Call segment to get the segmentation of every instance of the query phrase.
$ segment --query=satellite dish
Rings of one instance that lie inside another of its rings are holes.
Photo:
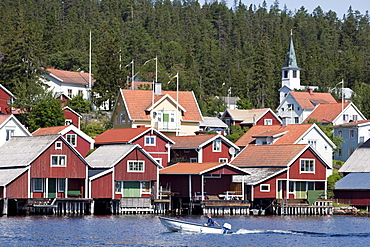
[[[230,147],[229,149],[229,153],[230,155],[234,155],[236,151],[234,147]]]

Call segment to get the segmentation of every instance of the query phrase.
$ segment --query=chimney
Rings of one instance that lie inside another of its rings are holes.
[[[308,88],[308,93],[311,95],[313,95],[313,89],[312,88]]]
[[[154,95],[162,95],[161,83],[155,82],[154,85]]]

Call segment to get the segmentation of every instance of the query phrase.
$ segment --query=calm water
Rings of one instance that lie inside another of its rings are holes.
[[[219,234],[196,234],[167,232],[156,216],[115,216],[59,217],[0,217],[0,246],[7,246],[102,246],[217,246],[319,246],[366,246],[370,245],[370,217],[333,216],[329,217],[319,216],[315,217],[245,216],[213,217],[220,223],[229,222],[232,226],[234,233],[225,235]],[[206,218],[201,216],[185,216],[178,219],[201,223],[206,222]]]

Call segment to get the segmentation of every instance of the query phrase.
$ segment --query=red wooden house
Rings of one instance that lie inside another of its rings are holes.
[[[124,197],[151,197],[156,200],[157,188],[158,184],[157,182],[159,169],[163,167],[158,164],[143,148],[136,144],[119,144],[115,145],[102,145],[86,158],[91,168],[89,171],[90,197],[92,198],[105,199],[118,199]]]
[[[95,147],[98,147],[102,145],[119,144],[139,144],[147,152],[161,165],[165,167],[170,160],[169,149],[169,145],[174,143],[171,139],[155,129],[151,127],[140,127],[138,128],[114,129],[110,129],[95,138]]]
[[[274,199],[307,199],[307,192],[311,190],[320,190],[326,192],[327,186],[326,187],[327,170],[330,168],[324,160],[310,145],[296,144],[291,144],[287,145],[252,145],[248,146],[233,160],[232,164],[251,174],[246,177],[247,185],[247,199],[254,202],[254,204],[264,205],[263,200],[267,203],[267,207]]]
[[[255,125],[281,125],[281,121],[279,117],[269,108],[265,108],[263,109],[240,110],[238,109],[228,109],[224,112],[220,118],[225,123],[230,127],[231,125],[235,125],[243,127],[251,127]]]
[[[67,106],[63,108],[63,114],[65,118],[65,125],[73,125],[80,129],[80,124],[82,116],[72,109]]]
[[[179,163],[160,170],[160,186],[170,189],[174,194],[175,197],[179,198],[183,198],[203,200],[210,196],[215,195],[223,194],[228,191],[233,190],[232,181],[232,177],[235,175],[245,175],[249,173],[228,163],[222,163],[209,162],[205,163]],[[240,193],[243,196],[242,190]]]
[[[13,104],[13,102],[15,98],[13,94],[3,86],[0,83],[0,113],[5,114],[12,114],[12,107],[9,105]]]
[[[0,198],[20,199],[35,198],[52,198],[85,197],[87,193],[87,179],[88,165],[82,156],[60,135],[50,135],[46,136],[14,137],[3,145],[0,149]]]
[[[88,151],[94,148],[94,140],[78,128],[73,125],[68,125],[64,126],[60,126],[50,127],[41,128],[32,133],[33,136],[50,135],[60,134],[61,135],[84,157],[87,155]]]
[[[233,159],[235,154],[240,148],[234,144],[222,135],[214,134],[208,135],[184,136],[172,136],[171,139],[176,143],[171,146],[171,160],[176,163],[177,162],[189,162],[193,163],[214,162],[229,162]]]

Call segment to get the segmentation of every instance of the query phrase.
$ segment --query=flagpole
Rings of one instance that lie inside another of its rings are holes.
[[[178,111],[179,105],[179,100],[178,102],[179,98],[178,92],[179,82],[179,72],[177,72],[177,87],[176,92],[177,90],[176,97],[177,98],[176,101],[177,103],[176,118],[177,123],[176,124],[177,128],[176,126],[176,136],[178,136],[179,128],[178,123],[179,125],[179,121],[178,117],[179,117]]]
[[[343,113],[344,105],[344,81],[342,78],[342,111]]]
[[[132,83],[131,81],[132,86],[132,90],[134,90],[134,59],[132,59]]]
[[[89,37],[90,35],[89,44],[89,81],[88,90],[90,90],[90,92],[88,94],[88,99],[91,100],[91,91],[92,83],[91,72],[92,74],[91,67],[92,67],[91,64],[92,44],[91,46],[92,42],[91,34],[91,30],[90,28],[90,32]]]
[[[156,59],[156,73],[155,82],[158,82],[158,77],[157,79],[158,75],[158,59],[156,55],[155,59],[156,57],[155,61]]]

